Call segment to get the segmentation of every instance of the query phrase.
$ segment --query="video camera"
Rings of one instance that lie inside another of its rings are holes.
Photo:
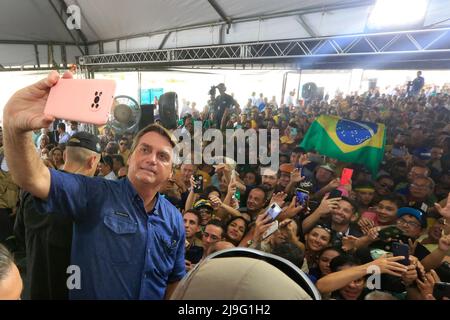
[[[215,97],[216,93],[217,86],[211,86],[211,87],[208,94],[212,97]]]

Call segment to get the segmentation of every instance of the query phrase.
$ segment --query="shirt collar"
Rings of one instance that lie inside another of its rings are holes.
[[[142,199],[133,186],[127,176],[126,178],[120,179],[120,183],[122,184],[126,191],[131,197],[132,199],[136,201],[140,201],[143,203]],[[157,197],[154,207],[148,214],[152,214],[159,215],[161,203],[161,197],[158,191],[155,195],[155,197]]]

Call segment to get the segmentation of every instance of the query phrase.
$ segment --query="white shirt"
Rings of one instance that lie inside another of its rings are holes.
[[[187,113],[192,114],[193,110],[188,106],[187,106],[183,107],[183,108],[180,115],[181,118],[185,116]]]
[[[110,173],[103,177],[106,179],[109,180],[117,180],[117,176],[115,175],[114,171],[111,171]]]
[[[293,97],[294,96],[290,95],[287,97],[287,101],[286,102],[288,106],[292,104],[292,105],[294,104]]]
[[[9,170],[6,160],[5,156],[2,160],[1,165],[1,167],[0,165],[2,171],[7,172],[9,172]]]
[[[59,139],[58,143],[60,144],[65,143],[67,143],[70,138],[70,135],[66,132],[65,132],[61,135],[59,135]]]

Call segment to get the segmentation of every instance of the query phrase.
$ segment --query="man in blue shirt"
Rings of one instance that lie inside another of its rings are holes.
[[[66,127],[65,123],[61,122],[57,124],[58,138],[58,143],[61,144],[66,144],[68,141],[70,137],[69,133],[66,132]]]
[[[412,82],[411,90],[411,94],[412,96],[416,96],[420,94],[420,92],[424,85],[424,78],[420,75],[422,75],[422,72],[420,71],[417,72],[417,76]]]
[[[158,191],[172,173],[173,148],[175,143],[170,133],[158,125],[151,125],[139,132],[133,144],[128,162],[129,166],[127,178],[116,181],[88,177],[51,170],[45,167],[32,147],[31,130],[46,127],[55,119],[51,116],[43,113],[49,89],[59,81],[59,75],[53,71],[47,78],[14,94],[4,108],[5,154],[11,164],[10,171],[16,183],[39,199],[36,201],[41,210],[49,213],[58,212],[68,215],[74,220],[74,228],[71,263],[80,268],[80,285],[75,284],[69,295],[73,299],[161,299],[169,297],[185,273],[184,251],[185,233],[182,216],[166,199],[159,195]],[[71,78],[70,74],[66,73],[64,77]]]

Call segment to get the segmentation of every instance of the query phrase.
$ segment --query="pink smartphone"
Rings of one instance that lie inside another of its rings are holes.
[[[353,172],[353,169],[343,168],[342,175],[341,174],[340,184],[343,185],[347,185],[351,184],[351,180]]]
[[[60,79],[56,85],[50,89],[50,91],[45,108],[44,113],[48,114],[60,119],[76,121],[101,125],[106,124],[113,102],[116,85],[115,80],[97,79]]]

